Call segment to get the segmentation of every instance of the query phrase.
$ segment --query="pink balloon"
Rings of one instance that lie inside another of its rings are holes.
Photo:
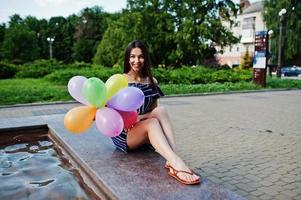
[[[88,101],[85,99],[82,93],[82,90],[84,82],[88,79],[87,78],[83,76],[75,76],[71,78],[68,83],[68,91],[71,96],[76,100],[81,103],[87,105],[89,105]]]
[[[130,128],[136,123],[138,115],[136,111],[127,112],[123,111],[116,110],[121,116],[123,120],[124,124],[124,128],[126,129]]]
[[[123,89],[122,89],[108,101],[107,106],[114,109],[124,111],[134,111],[138,109],[139,107],[143,105],[145,96],[144,97],[144,93],[138,88],[134,87],[128,87]]]
[[[97,110],[96,114],[96,118],[95,120],[96,126],[99,131],[106,136],[113,137],[117,136],[122,132],[124,125],[122,118],[118,112],[113,109],[105,107]]]

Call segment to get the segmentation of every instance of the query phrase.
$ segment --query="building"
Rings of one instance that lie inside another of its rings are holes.
[[[240,43],[234,44],[230,46],[222,48],[218,47],[217,50],[219,53],[215,54],[219,64],[226,64],[231,67],[238,66],[243,55],[245,55],[247,50],[252,58],[254,54],[255,44],[255,33],[258,31],[262,31],[267,29],[263,20],[262,14],[263,8],[263,1],[253,2],[255,3],[250,4],[248,0],[240,0],[240,4],[242,11],[235,20],[235,25],[231,28],[229,23],[223,24],[230,29],[236,37],[241,38]]]

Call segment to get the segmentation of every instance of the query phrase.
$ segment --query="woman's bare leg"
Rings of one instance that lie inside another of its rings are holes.
[[[164,107],[160,106],[158,106],[150,113],[149,118],[157,118],[159,121],[168,141],[174,152],[177,152],[175,140],[174,135],[174,131],[172,125],[172,124],[169,117],[167,112]]]
[[[182,159],[174,152],[167,140],[164,134],[161,126],[157,118],[151,118],[143,121],[138,122],[135,126],[128,131],[127,136],[127,144],[130,149],[134,149],[144,144],[149,140],[152,145],[160,155],[164,157],[170,164],[172,166],[177,170],[191,171],[186,165]],[[194,181],[200,178],[196,175],[191,175],[184,173],[179,172],[178,175],[181,179],[188,181]]]

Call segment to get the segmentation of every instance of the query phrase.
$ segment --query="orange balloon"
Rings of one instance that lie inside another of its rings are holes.
[[[82,132],[86,130],[92,125],[93,121],[95,118],[95,116],[97,108],[89,106],[80,106],[70,110],[65,116],[64,119],[64,125],[66,129],[73,133],[78,133]]]

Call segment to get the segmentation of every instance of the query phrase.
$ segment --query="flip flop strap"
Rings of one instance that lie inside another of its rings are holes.
[[[190,175],[194,175],[192,174],[194,173],[186,171],[182,170],[175,170],[173,167],[174,174],[178,175],[176,174],[181,173],[185,173]]]

